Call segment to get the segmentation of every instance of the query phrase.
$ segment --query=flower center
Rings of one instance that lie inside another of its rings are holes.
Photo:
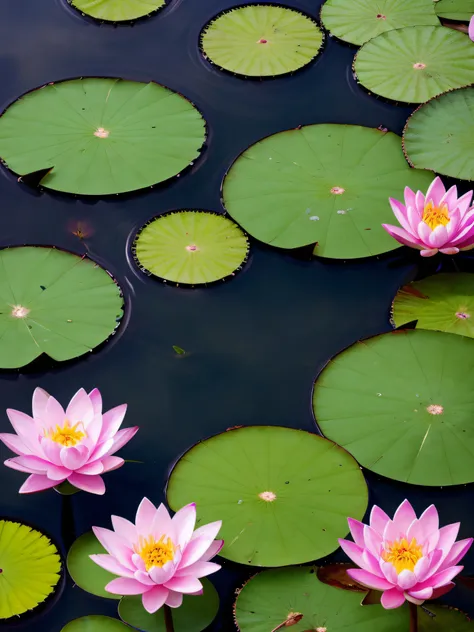
[[[443,406],[439,405],[432,404],[427,407],[427,411],[432,415],[438,415],[443,414],[444,410]]]
[[[141,537],[139,543],[134,549],[145,563],[146,571],[149,571],[153,566],[162,567],[168,562],[174,560],[175,551],[175,547],[170,538],[167,538],[163,535],[158,541],[152,536],[146,539]]]
[[[422,221],[429,226],[432,231],[437,227],[441,225],[446,226],[450,220],[448,208],[446,204],[444,204],[440,207],[435,206],[431,200],[425,205],[423,213]]]
[[[417,542],[415,538],[412,539],[410,543],[404,538],[403,539],[385,543],[385,549],[382,553],[382,558],[393,565],[398,575],[404,570],[413,571],[418,560],[423,557],[422,548]]]
[[[13,305],[12,308],[11,316],[21,319],[25,318],[30,312],[30,309],[20,305]]]
[[[258,493],[259,498],[267,502],[273,502],[277,497],[275,493],[271,491],[265,491],[259,494]]]
[[[94,132],[94,134],[96,137],[104,139],[109,137],[110,133],[111,132],[101,127]]]
[[[49,429],[44,431],[44,435],[53,441],[65,447],[70,447],[74,446],[82,441],[82,439],[86,438],[87,434],[84,429],[83,422],[78,422],[73,427],[67,419],[63,426],[56,425],[56,428]]]

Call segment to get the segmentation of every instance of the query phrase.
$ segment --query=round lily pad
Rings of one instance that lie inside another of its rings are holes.
[[[76,619],[70,622],[63,628],[61,632],[130,632],[130,628],[117,619],[99,615],[91,615]]]
[[[281,566],[310,561],[324,556],[335,550],[338,538],[347,533],[346,516],[363,516],[367,505],[367,487],[363,476],[356,462],[345,450],[317,435],[302,431],[279,427],[258,426],[238,428],[215,436],[194,446],[177,463],[170,475],[167,492],[169,505],[175,510],[190,502],[196,502],[199,524],[223,520],[220,536],[226,542],[219,555],[227,559],[254,566]]]
[[[474,162],[472,158],[472,138],[474,134],[474,88],[464,88],[438,96],[416,110],[408,120],[404,131],[403,144],[407,159],[412,166],[425,169],[431,169],[441,174],[464,180],[474,180]]]
[[[332,587],[320,582],[317,577],[315,568],[309,567],[270,570],[259,573],[247,583],[239,593],[235,607],[235,620],[240,632],[269,632],[297,613],[302,614],[302,619],[290,628],[295,632],[309,632],[323,628],[330,632],[398,632],[409,629],[409,609],[407,605],[391,610],[386,610],[380,605],[360,606],[362,594]],[[425,609],[418,607],[418,632],[472,632],[474,625],[462,612],[425,602]]]
[[[433,0],[327,0],[322,7],[321,18],[324,25],[334,36],[353,44],[360,45],[384,32],[409,26],[420,25],[432,25],[439,26],[439,21],[435,13]]]
[[[197,109],[181,95],[155,83],[141,83],[113,78],[81,78],[48,85],[25,95],[8,107],[0,118],[0,156],[8,168],[21,176],[45,169],[52,169],[41,181],[41,185],[53,190],[76,194],[97,196],[130,192],[157,184],[177,175],[197,158],[205,138],[205,123]]]
[[[250,234],[261,241],[282,248],[295,248],[315,243],[314,254],[329,258],[348,259],[370,256],[390,251],[399,246],[382,227],[382,223],[393,223],[393,216],[387,197],[402,198],[404,186],[425,191],[432,179],[432,175],[409,168],[404,158],[399,137],[393,133],[357,126],[324,124],[307,126],[278,133],[256,143],[239,156],[229,171],[223,183],[223,199],[229,214]]]
[[[183,210],[158,216],[146,224],[139,232],[134,242],[132,249],[136,262],[144,272],[168,281],[191,286],[210,283],[227,278],[240,269],[247,259],[249,248],[248,239],[241,229],[229,219],[220,214],[205,211]]]
[[[377,473],[396,480],[425,486],[442,486],[474,482],[474,427],[472,423],[474,408],[471,384],[473,373],[474,340],[455,334],[419,330],[400,330],[356,343],[331,361],[316,381],[313,398],[316,420],[324,435],[344,447],[364,466]]]
[[[21,615],[35,608],[47,599],[54,591],[60,579],[61,573],[61,560],[56,546],[42,533],[23,524],[6,520],[0,520],[0,620],[7,619]]]
[[[120,289],[109,273],[92,260],[53,248],[28,246],[7,248],[0,251],[0,368],[8,369],[23,367],[44,353],[58,361],[69,360],[88,352],[108,339],[114,332],[122,316],[123,300]]]
[[[93,562],[88,556],[98,554],[106,554],[107,552],[99,542],[92,531],[82,535],[74,542],[69,551],[67,559],[67,565],[68,571],[75,584],[85,591],[97,596],[116,600],[120,599],[120,596],[110,593],[105,590],[105,586],[117,576],[105,570]]]
[[[474,13],[474,0],[440,0],[435,3],[435,11],[439,17],[452,20],[469,22]]]
[[[201,48],[204,55],[210,62],[232,73],[249,77],[277,76],[293,72],[307,65],[318,55],[324,39],[323,34],[313,19],[299,11],[282,6],[253,4],[233,8],[221,14],[205,26],[201,34]]]
[[[474,46],[467,35],[458,31],[440,26],[412,26],[383,33],[363,45],[356,56],[354,63],[354,70],[360,83],[371,92],[391,100],[408,103],[422,103],[443,92],[471,84],[474,77]]]
[[[68,0],[71,5],[82,13],[101,21],[119,22],[135,20],[147,16],[165,6],[167,0]]]
[[[183,602],[180,607],[172,610],[173,621],[175,632],[201,632],[207,628],[216,617],[219,607],[219,598],[216,590],[211,582],[205,578],[201,579],[204,590],[203,595],[184,595]],[[155,614],[150,614],[143,608],[141,596],[128,596],[122,598],[119,605],[119,615],[123,621],[143,632],[166,632],[163,609],[158,610]]]
[[[439,274],[410,284],[401,288],[394,300],[392,307],[392,318],[395,326],[400,327],[410,322],[417,321],[416,326],[421,329],[442,331],[467,336],[474,338],[474,275],[465,273],[457,274]]]

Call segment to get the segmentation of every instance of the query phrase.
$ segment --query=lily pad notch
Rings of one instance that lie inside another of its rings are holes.
[[[324,43],[324,33],[314,18],[299,9],[271,2],[271,4],[246,4],[235,6],[220,12],[205,25],[200,34],[200,49],[204,59],[221,70],[246,79],[256,79],[273,78],[293,74],[310,64],[320,53]]]
[[[102,0],[100,3],[95,0],[66,0],[72,7],[83,15],[91,18],[95,21],[114,23],[128,23],[147,18],[165,8],[169,0]]]
[[[128,193],[156,186],[180,175],[192,166],[203,150],[207,136],[207,125],[200,111],[186,97],[155,82],[144,83],[117,78],[84,77],[50,84],[26,93],[7,107],[0,117],[0,159],[6,167],[20,178],[44,170],[45,174],[39,183],[45,188],[69,194],[100,197]]]
[[[448,274],[442,273],[413,282],[400,288],[392,304],[391,322],[394,327],[400,327],[416,321],[416,328],[448,332],[474,338],[474,275],[466,273]]]
[[[90,352],[107,341],[116,331],[124,314],[124,301],[122,291],[111,274],[90,258],[52,247],[38,246],[16,246],[0,249],[0,369],[13,369],[24,367],[43,354],[59,362],[73,359]]]
[[[211,211],[197,209],[185,210],[170,211],[152,218],[136,234],[131,250],[135,262],[142,272],[150,276],[157,277],[165,283],[172,283],[178,286],[191,287],[211,284],[233,278],[244,266],[247,261],[250,247],[248,238],[244,231],[224,214]]]

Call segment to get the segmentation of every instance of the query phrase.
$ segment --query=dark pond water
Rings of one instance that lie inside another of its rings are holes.
[[[97,353],[59,367],[45,361],[23,373],[0,373],[0,407],[30,411],[32,389],[41,386],[65,403],[80,386],[101,388],[107,408],[128,402],[127,425],[141,425],[139,435],[121,452],[124,458],[142,460],[144,464],[129,464],[106,478],[106,497],[80,494],[67,501],[53,491],[25,497],[17,494],[24,475],[1,467],[0,515],[26,520],[49,532],[66,551],[73,539],[94,525],[108,526],[111,513],[131,517],[144,494],[157,503],[163,500],[163,489],[170,466],[179,455],[198,440],[239,424],[274,424],[315,431],[311,408],[311,391],[314,378],[331,356],[360,338],[389,330],[389,304],[399,285],[417,274],[416,263],[404,253],[355,263],[309,261],[253,243],[249,265],[232,281],[198,291],[172,288],[138,274],[129,260],[126,249],[135,230],[154,214],[175,208],[202,208],[221,212],[220,184],[226,168],[241,151],[262,137],[301,124],[329,122],[380,126],[399,133],[411,109],[389,105],[368,95],[353,81],[351,67],[355,50],[329,38],[317,62],[294,76],[270,81],[245,81],[216,71],[201,60],[197,46],[198,32],[210,17],[233,4],[230,0],[175,0],[161,14],[130,27],[99,26],[82,18],[61,0],[3,0],[0,5],[0,109],[24,92],[51,81],[86,75],[121,76],[142,81],[153,80],[179,91],[196,103],[206,117],[210,132],[207,151],[190,172],[165,187],[128,198],[90,202],[51,194],[33,195],[2,169],[0,173],[0,246],[15,244],[53,244],[82,254],[86,250],[116,276],[127,294],[127,319],[113,340]],[[473,486],[430,490],[402,485],[367,474],[372,500],[391,512],[407,495],[418,511],[435,501],[444,523],[462,521],[461,537],[474,535]],[[39,619],[24,623],[19,629],[58,632],[71,619],[88,614],[116,614],[116,604],[87,594],[68,582],[58,604]],[[252,574],[252,569],[225,562],[223,570],[213,577],[222,599],[221,613],[209,630],[233,630],[231,611],[234,589]],[[317,17],[322,0],[288,0],[288,4]],[[474,613],[470,595],[456,588],[447,601]],[[72,234],[76,222],[84,222],[93,234],[84,243]],[[465,559],[466,571],[474,575],[474,550]],[[10,431],[6,414],[0,414],[0,432]],[[183,347],[189,354],[179,358],[171,346]],[[1,462],[11,454],[1,445]]]

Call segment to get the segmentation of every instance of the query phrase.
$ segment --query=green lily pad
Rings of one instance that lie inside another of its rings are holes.
[[[465,273],[457,274],[439,274],[410,284],[400,289],[395,298],[392,307],[392,318],[395,326],[400,327],[413,321],[417,321],[416,326],[421,329],[435,330],[467,336],[474,338],[474,275]]]
[[[290,629],[294,632],[310,632],[321,627],[326,628],[329,632],[400,632],[409,629],[409,609],[407,605],[391,610],[386,610],[380,605],[360,606],[361,594],[332,587],[320,582],[317,577],[315,568],[306,567],[264,571],[258,574],[247,583],[239,593],[235,607],[235,619],[240,632],[269,632],[285,621],[294,613],[301,613],[304,617]],[[474,625],[462,612],[424,602],[425,609],[418,607],[418,632],[472,632]]]
[[[219,555],[227,559],[254,566],[280,566],[306,562],[322,557],[334,551],[338,537],[343,537],[347,532],[346,516],[363,517],[367,504],[367,486],[358,465],[350,455],[338,446],[317,435],[302,431],[279,427],[258,426],[238,428],[215,436],[194,446],[177,463],[170,475],[167,492],[169,506],[174,510],[190,502],[196,502],[199,524],[222,520],[223,524],[219,536],[224,539],[225,545]]]
[[[443,486],[474,482],[474,427],[472,423],[474,412],[471,384],[474,366],[474,340],[457,335],[417,329],[396,331],[356,343],[331,360],[316,381],[313,398],[316,420],[324,435],[344,447],[365,467],[379,474],[399,481],[428,486]]]
[[[201,115],[191,103],[180,95],[155,83],[141,83],[112,78],[81,78],[48,85],[25,95],[8,107],[0,118],[0,156],[8,168],[20,176],[44,169],[52,169],[41,181],[41,185],[47,188],[68,193],[97,196],[124,193],[152,186],[177,175],[197,158],[205,138],[205,124]]]
[[[371,92],[394,101],[409,103],[422,103],[443,92],[471,84],[474,79],[474,46],[466,34],[441,26],[413,26],[384,33],[364,44],[357,54],[354,63],[354,70],[360,83]]]
[[[219,607],[219,598],[216,590],[211,582],[205,578],[201,579],[204,590],[203,596],[184,595],[183,602],[179,608],[172,609],[172,613],[175,632],[201,632],[209,626],[216,617]],[[119,615],[123,621],[143,632],[166,632],[163,608],[153,614],[149,614],[142,605],[142,599],[140,595],[123,597],[119,605]]]
[[[68,0],[71,5],[82,13],[99,20],[114,22],[129,21],[144,17],[152,13],[165,6],[166,0]]]
[[[0,620],[21,615],[35,608],[53,593],[60,579],[61,573],[61,560],[56,546],[44,535],[38,531],[22,524],[6,520],[0,520]]]
[[[65,361],[87,353],[105,341],[114,333],[123,314],[123,300],[120,289],[111,276],[93,260],[53,248],[25,246],[0,249],[0,368],[12,369],[25,366],[44,353],[58,361]]]
[[[328,0],[322,5],[321,18],[324,25],[334,36],[353,44],[360,45],[384,32],[409,26],[420,25],[432,25],[439,26],[439,21],[435,13],[433,0]]]
[[[388,196],[401,199],[405,185],[414,189],[426,190],[432,179],[432,175],[409,168],[404,158],[399,137],[393,133],[357,126],[324,124],[307,126],[278,133],[256,143],[239,156],[229,171],[223,183],[223,199],[228,212],[247,232],[264,243],[283,248],[295,248],[315,243],[314,254],[329,258],[346,259],[365,257],[391,251],[399,246],[382,227],[382,223],[393,223],[393,214],[388,203]]]
[[[433,99],[415,111],[409,119],[404,130],[403,143],[407,159],[410,164],[418,168],[431,169],[441,174],[464,180],[474,180],[474,162],[472,158],[472,138],[474,134],[474,88],[463,88],[440,96]]]
[[[76,585],[87,592],[97,596],[112,599],[119,600],[120,596],[110,593],[105,590],[105,586],[117,576],[105,570],[93,562],[88,556],[98,554],[106,554],[107,552],[99,542],[92,531],[82,535],[74,542],[69,551],[67,558],[67,567],[70,575]]]
[[[97,615],[91,615],[76,619],[70,622],[63,628],[61,632],[130,632],[130,628],[120,621],[109,617]]]
[[[229,277],[242,267],[247,259],[249,248],[248,240],[242,230],[229,219],[220,214],[203,211],[183,210],[162,215],[151,220],[139,231],[132,248],[136,262],[144,272],[178,284],[195,285],[211,283]]]
[[[281,6],[252,4],[234,8],[221,14],[205,26],[201,34],[201,49],[207,60],[223,69],[239,75],[251,77],[276,76],[293,72],[307,65],[318,55],[324,40],[323,33],[313,19],[297,10]]]
[[[439,17],[447,19],[469,22],[474,12],[474,0],[440,0],[435,3],[435,11]]]

